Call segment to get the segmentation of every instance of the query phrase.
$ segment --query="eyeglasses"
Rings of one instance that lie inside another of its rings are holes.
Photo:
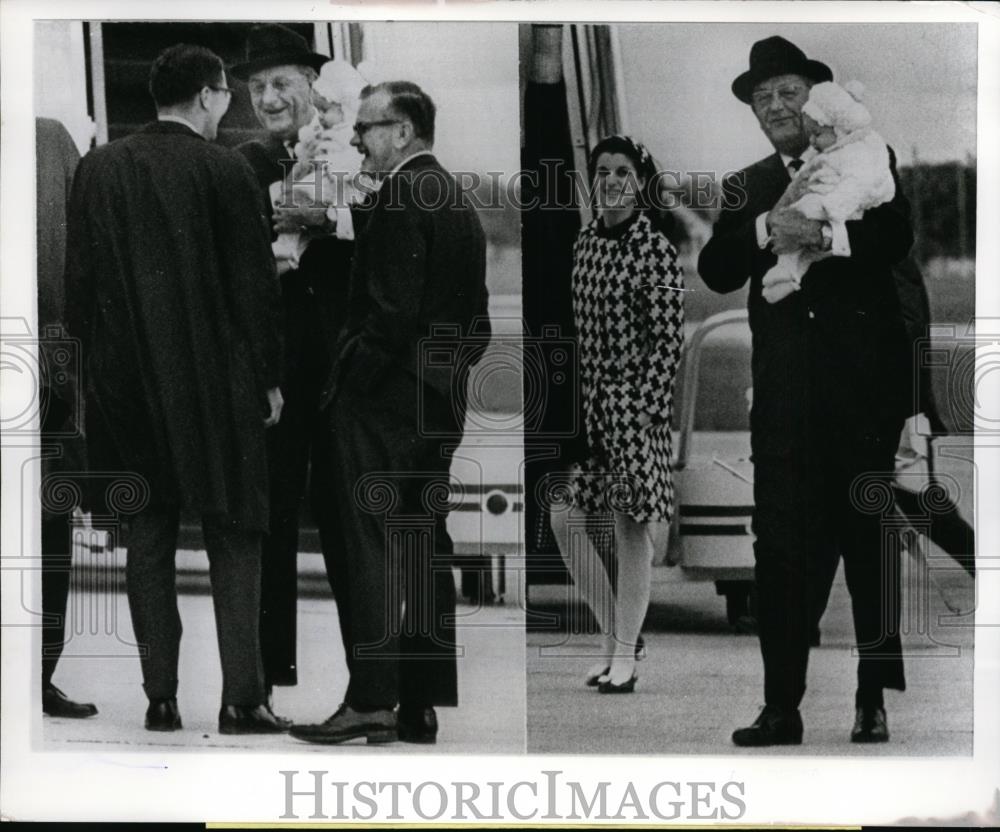
[[[778,87],[772,90],[760,90],[753,93],[751,97],[752,104],[754,108],[761,109],[770,105],[776,93],[782,103],[786,104],[790,104],[796,101],[803,93],[807,91],[806,87],[802,85],[789,85]]]
[[[373,128],[381,126],[388,126],[401,123],[401,120],[377,120],[373,121],[356,121],[353,127],[353,132],[361,138]]]

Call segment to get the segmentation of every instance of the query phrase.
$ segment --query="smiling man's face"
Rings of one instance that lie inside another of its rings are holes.
[[[255,73],[247,80],[253,109],[259,121],[268,132],[282,139],[295,139],[300,128],[309,122],[312,116],[311,88],[306,69],[293,65],[272,67]]]
[[[752,108],[762,129],[772,144],[779,151],[795,157],[808,146],[808,136],[803,125],[801,110],[808,99],[811,82],[797,73],[772,77],[755,86],[752,95]]]

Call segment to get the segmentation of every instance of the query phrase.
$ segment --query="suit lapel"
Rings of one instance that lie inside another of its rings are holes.
[[[750,193],[756,195],[759,202],[755,214],[765,211],[769,211],[775,204],[784,192],[791,180],[789,174],[777,152],[762,161],[757,169],[759,176],[759,182],[750,183]]]

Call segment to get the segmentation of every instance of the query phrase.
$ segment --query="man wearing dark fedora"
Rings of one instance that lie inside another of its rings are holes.
[[[709,288],[728,293],[749,284],[748,310],[752,336],[753,405],[751,415],[751,439],[755,475],[753,524],[765,706],[753,725],[734,731],[733,742],[741,746],[800,744],[804,730],[798,708],[804,694],[811,632],[839,558],[843,557],[846,580],[851,599],[858,659],[853,742],[885,742],[889,737],[882,690],[905,688],[900,634],[899,550],[884,536],[885,518],[892,506],[890,483],[894,455],[911,396],[906,336],[891,267],[906,256],[913,240],[908,205],[897,184],[895,199],[868,211],[858,220],[835,224],[807,219],[791,206],[802,193],[793,173],[812,155],[801,112],[812,84],[832,80],[831,69],[778,35],[753,44],[748,67],[732,84],[733,95],[749,106],[776,153],[723,180],[723,206],[711,238],[699,257],[699,271]],[[762,297],[762,278],[781,253],[805,248],[826,254],[802,277],[801,290],[772,305]]]
[[[282,384],[285,402],[281,423],[269,433],[267,450],[270,482],[270,529],[263,546],[261,618],[261,643],[267,688],[297,684],[296,645],[297,559],[300,511],[309,478],[311,493],[330,491],[328,472],[322,457],[315,453],[318,426],[320,389],[330,371],[332,349],[343,321],[353,246],[349,214],[335,226],[323,208],[272,208],[269,187],[289,174],[299,129],[312,119],[311,86],[327,57],[314,52],[300,34],[279,24],[263,24],[252,28],[247,37],[244,61],[231,69],[231,74],[247,83],[253,109],[266,134],[237,148],[250,162],[269,207],[275,236],[282,230],[308,234],[309,242],[298,267],[281,275],[285,349]],[[323,512],[315,512],[324,551],[336,544],[337,535],[332,531]]]

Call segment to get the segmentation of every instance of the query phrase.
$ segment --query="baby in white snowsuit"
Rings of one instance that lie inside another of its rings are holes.
[[[351,64],[342,60],[331,60],[324,64],[312,88],[312,102],[316,112],[312,120],[300,129],[294,151],[297,161],[291,173],[291,196],[296,204],[322,204],[329,207],[328,213],[340,226],[349,225],[349,207],[359,198],[352,181],[360,169],[362,157],[350,144],[354,123],[360,104],[360,94],[368,82]],[[296,268],[309,240],[306,235],[295,233],[282,233],[272,246],[280,273]],[[287,183],[279,181],[270,186],[272,202],[289,198]]]
[[[843,87],[833,82],[823,82],[813,86],[802,110],[804,126],[810,134],[810,143],[820,152],[798,170],[796,181],[806,185],[808,191],[790,207],[798,210],[807,218],[826,222],[841,223],[861,217],[864,211],[891,200],[896,192],[890,169],[888,149],[884,139],[870,127],[871,115],[859,100],[863,87],[857,82],[850,82]],[[829,252],[800,250],[779,255],[778,261],[763,277],[763,295],[768,302],[774,303],[799,290],[801,278],[812,263],[829,256]]]

